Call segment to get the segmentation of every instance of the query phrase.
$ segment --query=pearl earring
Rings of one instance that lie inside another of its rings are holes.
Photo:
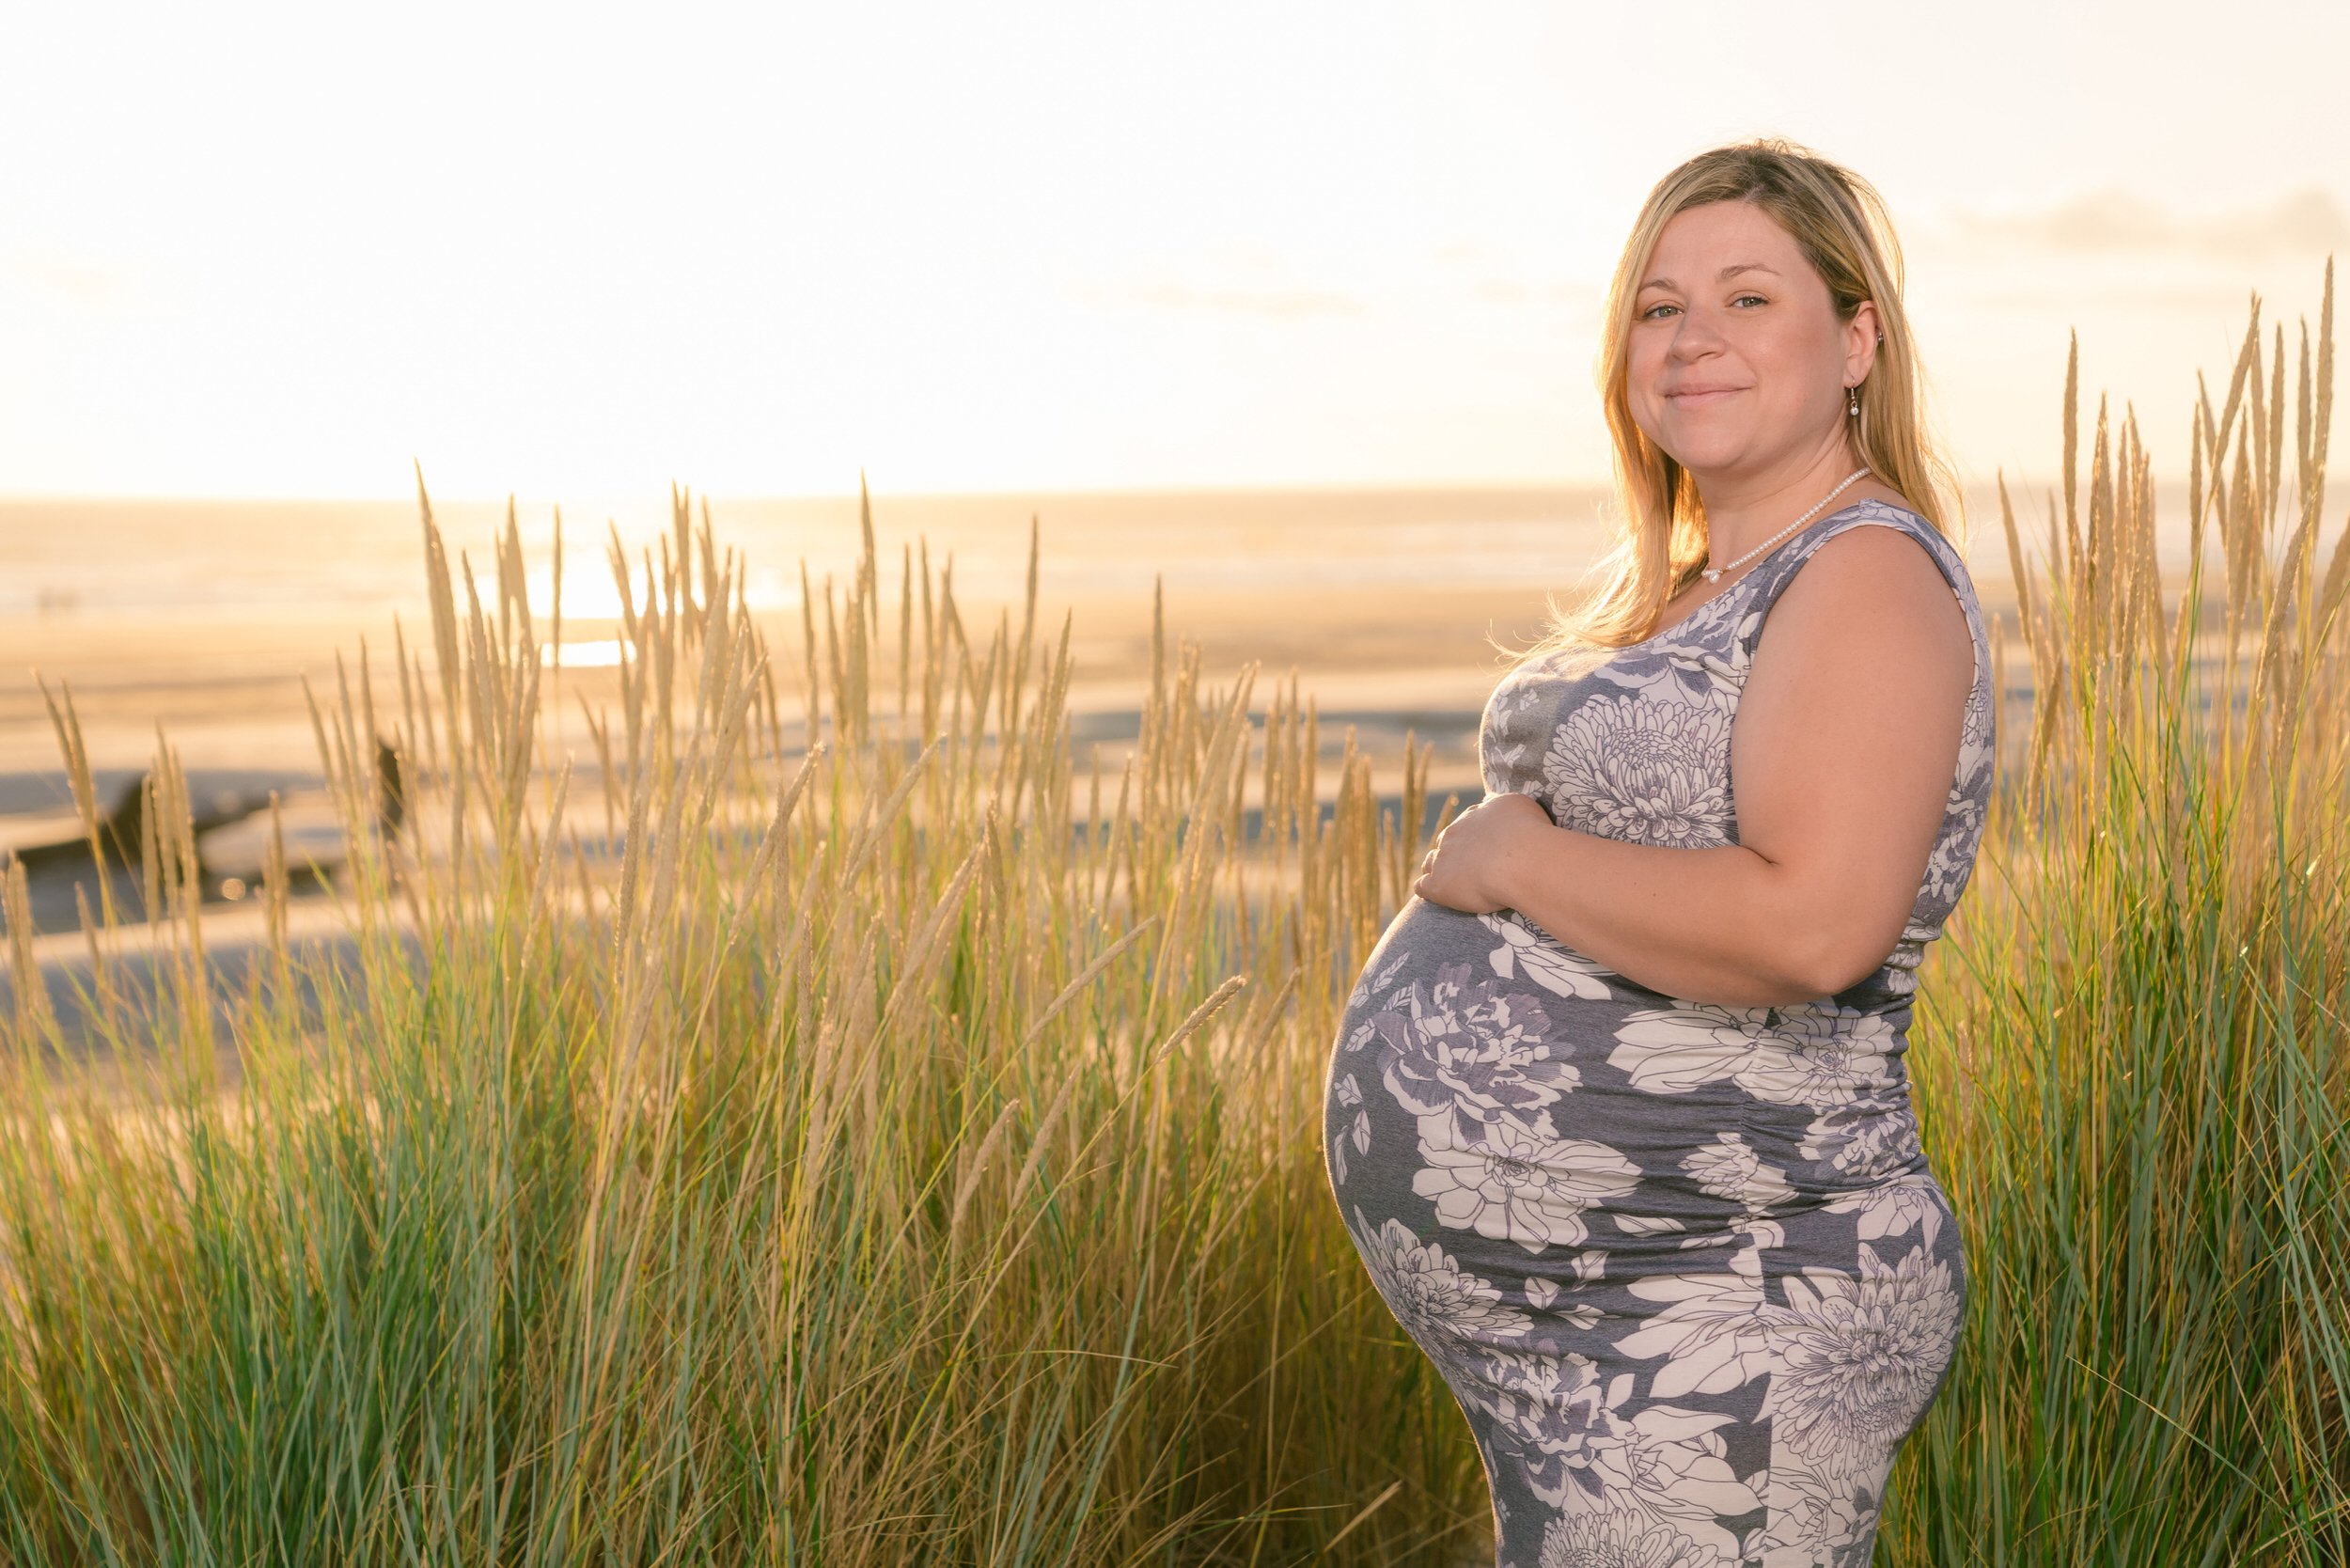
[[[1859,411],[1856,399],[1856,385],[1848,388],[1848,415],[1852,416],[1857,416]]]

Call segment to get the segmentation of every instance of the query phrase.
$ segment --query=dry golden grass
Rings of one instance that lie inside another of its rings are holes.
[[[887,590],[870,518],[846,594],[808,591],[800,648],[779,660],[744,604],[742,566],[682,494],[658,555],[608,550],[627,604],[605,702],[540,664],[562,607],[530,605],[510,519],[486,586],[422,523],[433,624],[381,689],[366,658],[310,705],[318,748],[356,854],[336,886],[347,957],[306,942],[281,855],[263,878],[263,959],[225,996],[207,960],[184,776],[161,745],[145,884],[162,989],[116,983],[139,936],[111,902],[87,914],[88,1026],[132,1088],[95,1093],[39,981],[22,870],[8,876],[9,1119],[0,1143],[0,1554],[14,1562],[1452,1563],[1484,1549],[1487,1500],[1458,1409],[1371,1291],[1328,1196],[1317,1133],[1325,1051],[1356,965],[1404,898],[1426,837],[1428,746],[1398,758],[1402,811],[1380,810],[1374,759],[1347,741],[1326,810],[1318,708],[1296,685],[1258,695],[1253,664],[1219,684],[1154,612],[1148,700],[1127,754],[1069,744],[1070,627],[1037,623],[1034,541],[1025,613],[975,634],[926,553]],[[2068,376],[2064,496],[2042,548],[2003,513],[2035,699],[2000,714],[2003,779],[1974,885],[1922,984],[1913,1059],[1927,1136],[1966,1229],[1974,1291],[1958,1368],[1902,1466],[1881,1548],[1900,1563],[2317,1563],[2350,1556],[2343,1044],[2350,544],[2316,555],[2332,374],[2331,274],[2288,421],[2282,334],[2265,355],[2256,319],[2219,409],[2197,406],[2194,529],[2215,529],[2226,580],[2208,625],[2200,570],[2175,601],[2154,572],[2148,461],[2132,421],[2095,421],[2084,498]],[[409,758],[415,831],[388,843],[372,832],[376,733]],[[551,717],[571,696],[600,763],[588,784],[549,764]],[[52,710],[86,826],[97,809],[70,692]]]

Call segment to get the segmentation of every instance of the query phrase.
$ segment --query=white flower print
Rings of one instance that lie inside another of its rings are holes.
[[[1604,978],[1613,972],[1559,943],[1516,911],[1480,914],[1479,920],[1502,938],[1502,944],[1489,953],[1489,964],[1505,980],[1520,974],[1557,995],[1604,1000],[1612,994]]]
[[[1906,1097],[1872,1097],[1859,1099],[1820,1113],[1810,1123],[1797,1151],[1805,1160],[1829,1167],[1851,1180],[1872,1183],[1911,1171],[1921,1158],[1920,1130]]]
[[[1766,1474],[1767,1528],[1755,1549],[1768,1559],[1794,1553],[1803,1561],[1836,1568],[1868,1568],[1879,1511],[1878,1502],[1848,1477],[1831,1476],[1806,1463],[1790,1447],[1774,1440],[1772,1461]]]
[[[1718,1430],[1737,1419],[1728,1413],[1693,1410],[1652,1402],[1628,1418],[1629,1436],[1620,1447],[1602,1449],[1594,1460],[1605,1488],[1653,1517],[1675,1519],[1714,1531],[1716,1515],[1737,1515],[1762,1507],[1762,1499],[1749,1482],[1739,1481],[1727,1461],[1727,1446]]]
[[[1524,1294],[1528,1304],[1537,1311],[1543,1314],[1554,1324],[1562,1325],[1575,1331],[1585,1331],[1596,1326],[1604,1313],[1596,1305],[1574,1301],[1560,1302],[1561,1294],[1559,1286],[1550,1279],[1540,1276],[1530,1276],[1526,1280]]]
[[[1528,745],[1522,740],[1512,743],[1506,739],[1516,728],[1518,721],[1543,699],[1539,685],[1525,678],[1532,672],[1530,666],[1502,678],[1489,698],[1480,726],[1479,745],[1484,792],[1489,794],[1510,792],[1503,781],[1523,763]]]
[[[1887,1047],[1898,1043],[1894,1021],[1881,1013],[1824,1004],[1778,1011],[1778,1025],[1767,1038],[1770,1048],[1760,1054],[1739,1081],[1759,1098],[1777,1104],[1822,1109],[1848,1104],[1861,1094],[1890,1088],[1895,1081],[1888,1072]]]
[[[1825,1461],[1842,1454],[1854,1466],[1872,1465],[1899,1439],[1924,1408],[1954,1350],[1962,1304],[1949,1265],[1917,1247],[1888,1265],[1865,1243],[1858,1250],[1859,1274],[1810,1266],[1782,1281],[1788,1306],[1771,1309],[1767,1330],[1774,1364],[1760,1416],[1772,1419],[1791,1444]]]
[[[1607,1060],[1626,1073],[1636,1088],[1650,1093],[1680,1094],[1753,1070],[1762,1047],[1758,1043],[1769,1032],[1771,1010],[1682,1001],[1669,1008],[1637,1010],[1628,1012],[1614,1034],[1619,1043]]]
[[[1556,1138],[1506,1116],[1485,1125],[1480,1138],[1458,1148],[1422,1138],[1419,1152],[1424,1166],[1412,1182],[1415,1194],[1434,1200],[1439,1223],[1456,1229],[1468,1229],[1488,1239],[1510,1240],[1532,1253],[1550,1246],[1580,1246],[1587,1234],[1582,1214],[1590,1204],[1630,1190],[1639,1178],[1638,1168],[1618,1152],[1595,1141]],[[1422,1121],[1440,1138],[1450,1131],[1451,1115],[1441,1113]]]
[[[1674,1216],[1648,1216],[1620,1212],[1613,1216],[1618,1227],[1624,1234],[1638,1235],[1679,1232],[1686,1230],[1685,1222]]]
[[[1747,1212],[1760,1213],[1794,1196],[1781,1170],[1766,1163],[1745,1141],[1743,1134],[1734,1131],[1720,1135],[1679,1162],[1707,1195],[1739,1202]]]
[[[1621,1378],[1611,1399],[1591,1358],[1573,1352],[1556,1353],[1532,1348],[1496,1347],[1482,1353],[1478,1368],[1481,1375],[1466,1382],[1465,1397],[1490,1414],[1505,1435],[1506,1445],[1540,1496],[1556,1504],[1578,1495],[1595,1505],[1603,1485],[1590,1462],[1601,1449],[1627,1440],[1614,1406],[1630,1394],[1629,1378]]]
[[[1575,1331],[1587,1331],[1596,1326],[1605,1315],[1600,1308],[1590,1303],[1571,1302],[1547,1309],[1551,1318]]]
[[[1718,611],[1740,591],[1735,588],[1712,599],[1663,636],[1608,656],[1591,672],[1596,680],[1642,694],[1646,700],[1712,706],[1726,713],[1734,713],[1750,663],[1750,654],[1742,640],[1722,639],[1716,621]]]
[[[1715,1515],[1744,1513],[1762,1505],[1756,1492],[1731,1471],[1718,1428],[1735,1419],[1726,1413],[1694,1411],[1656,1403],[1632,1411],[1634,1377],[1627,1372],[1604,1380],[1597,1362],[1577,1353],[1556,1354],[1533,1348],[1496,1347],[1480,1357],[1485,1377],[1472,1381],[1473,1397],[1496,1418],[1531,1491],[1571,1513],[1577,1506],[1623,1510],[1657,1521],[1673,1519],[1728,1542],[1715,1525]]]
[[[1890,1084],[1883,1046],[1893,1038],[1892,1025],[1885,1016],[1833,1006],[1786,1009],[1682,1002],[1670,1008],[1633,1011],[1615,1033],[1619,1043],[1607,1059],[1629,1075],[1635,1087],[1653,1093],[1684,1093],[1725,1078],[1766,1103],[1824,1108],[1847,1103],[1863,1090]]]
[[[1728,843],[1731,811],[1727,790],[1731,714],[1717,708],[1625,698],[1596,698],[1575,710],[1554,731],[1543,762],[1554,820],[1560,825],[1624,841],[1672,847],[1710,847]]]
[[[1548,1040],[1549,1021],[1538,998],[1530,995],[1500,992],[1490,979],[1469,984],[1470,964],[1441,964],[1424,1000],[1418,983],[1407,988],[1401,1004],[1382,1011],[1371,1021],[1393,1050],[1383,1077],[1394,1099],[1418,1118],[1441,1112],[1458,1118],[1461,1140],[1475,1137],[1477,1128],[1509,1113],[1529,1120],[1581,1081],[1574,1068],[1556,1059]]]
[[[1979,646],[1976,651],[1978,679],[1972,688],[1963,725],[1962,739],[1962,757],[1971,760],[1976,753],[1988,753],[1992,747],[1995,731],[1995,713],[1986,670],[1982,668],[1982,650]],[[1969,605],[1970,631],[1982,634],[1979,614]]]
[[[1916,989],[1916,971],[1923,957],[1923,944],[1938,934],[1934,928],[1919,929],[1914,922],[1904,928],[1904,935],[1874,978],[1889,995],[1904,996],[1913,995]]]
[[[1651,1381],[1651,1392],[1660,1398],[1692,1392],[1725,1393],[1775,1370],[1763,1316],[1766,1306],[1760,1278],[1734,1272],[1727,1274],[1650,1276],[1633,1280],[1628,1288],[1636,1295],[1668,1303],[1637,1330],[1615,1341],[1614,1349],[1632,1357],[1666,1357]]]
[[[1484,749],[1487,767],[1480,779],[1480,785],[1486,796],[1517,792],[1510,791],[1501,781],[1512,768],[1521,760],[1526,749],[1524,743],[1507,745],[1489,740]]]
[[[1346,1073],[1337,1078],[1334,1094],[1340,1107],[1355,1106],[1355,1113],[1346,1131],[1333,1141],[1330,1161],[1335,1180],[1341,1184],[1347,1181],[1348,1165],[1345,1145],[1351,1140],[1357,1153],[1368,1152],[1371,1137],[1371,1120],[1363,1102],[1363,1094],[1355,1074]]]
[[[1371,966],[1367,965],[1351,993],[1347,1007],[1349,1011],[1360,1008],[1367,1004],[1373,993],[1387,986],[1412,959],[1409,950],[1397,953],[1388,959],[1374,977]],[[1349,1049],[1355,1048],[1362,1043],[1362,1030],[1357,1030],[1355,1039],[1350,1041]]]
[[[1953,797],[1946,810],[1944,825],[1931,855],[1923,881],[1920,898],[1940,911],[1952,909],[1973,870],[1985,820],[1989,785],[1987,777],[1983,784]]]
[[[1550,1522],[1535,1568],[1718,1568],[1725,1560],[1717,1547],[1700,1544],[1670,1523],[1650,1520],[1627,1511],[1569,1513]]]
[[[1907,1233],[1914,1224],[1919,1228],[1923,1245],[1931,1250],[1937,1237],[1945,1211],[1945,1201],[1929,1175],[1894,1181],[1876,1187],[1841,1195],[1824,1205],[1825,1213],[1858,1213],[1856,1237],[1864,1242]]]
[[[1737,1248],[1727,1261],[1731,1270],[1760,1280],[1762,1254],[1785,1246],[1785,1231],[1780,1222],[1748,1211],[1730,1220],[1724,1227],[1687,1237],[1677,1244],[1683,1249],[1727,1245]]]
[[[1532,1325],[1526,1313],[1503,1304],[1498,1287],[1463,1270],[1457,1261],[1434,1243],[1424,1245],[1398,1220],[1388,1216],[1374,1230],[1358,1207],[1354,1211],[1355,1238],[1377,1288],[1403,1327],[1424,1346],[1523,1336]]]

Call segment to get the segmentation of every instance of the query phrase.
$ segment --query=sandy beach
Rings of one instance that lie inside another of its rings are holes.
[[[161,727],[193,777],[281,776],[294,789],[318,778],[318,750],[304,694],[304,677],[323,703],[335,700],[338,653],[351,679],[358,679],[363,640],[379,703],[399,703],[391,618],[325,614],[239,621],[83,614],[0,617],[0,842],[20,841],[46,829],[25,818],[70,813],[58,742],[36,672],[56,697],[70,690],[89,756],[102,781],[147,766]],[[1350,722],[1375,758],[1399,750],[1406,728],[1437,745],[1438,782],[1475,781],[1474,724],[1485,698],[1510,661],[1488,638],[1522,648],[1540,633],[1545,613],[1543,588],[1339,587],[1304,592],[1286,586],[1274,590],[1169,594],[1166,611],[1171,656],[1177,637],[1198,644],[1208,682],[1226,686],[1250,660],[1260,664],[1253,703],[1261,712],[1276,680],[1315,698],[1333,757]],[[1146,595],[1099,594],[1040,601],[1038,640],[1057,637],[1064,613],[1071,618],[1072,713],[1105,721],[1136,710],[1150,679],[1152,602]],[[566,667],[551,680],[544,706],[580,767],[594,761],[578,704],[600,702],[614,686],[609,670]],[[801,686],[802,631],[797,614],[760,615],[789,710]],[[1016,635],[1020,604],[958,599],[967,634],[981,641],[1008,613]],[[1985,613],[2013,618],[2004,582],[1978,580]],[[565,647],[611,636],[610,622],[566,622]],[[400,630],[415,645],[430,633],[402,616]]]

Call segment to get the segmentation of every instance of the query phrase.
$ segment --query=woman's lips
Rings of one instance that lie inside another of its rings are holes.
[[[1734,388],[1716,391],[1672,395],[1669,400],[1677,408],[1691,408],[1711,406],[1741,392],[1745,388]]]

